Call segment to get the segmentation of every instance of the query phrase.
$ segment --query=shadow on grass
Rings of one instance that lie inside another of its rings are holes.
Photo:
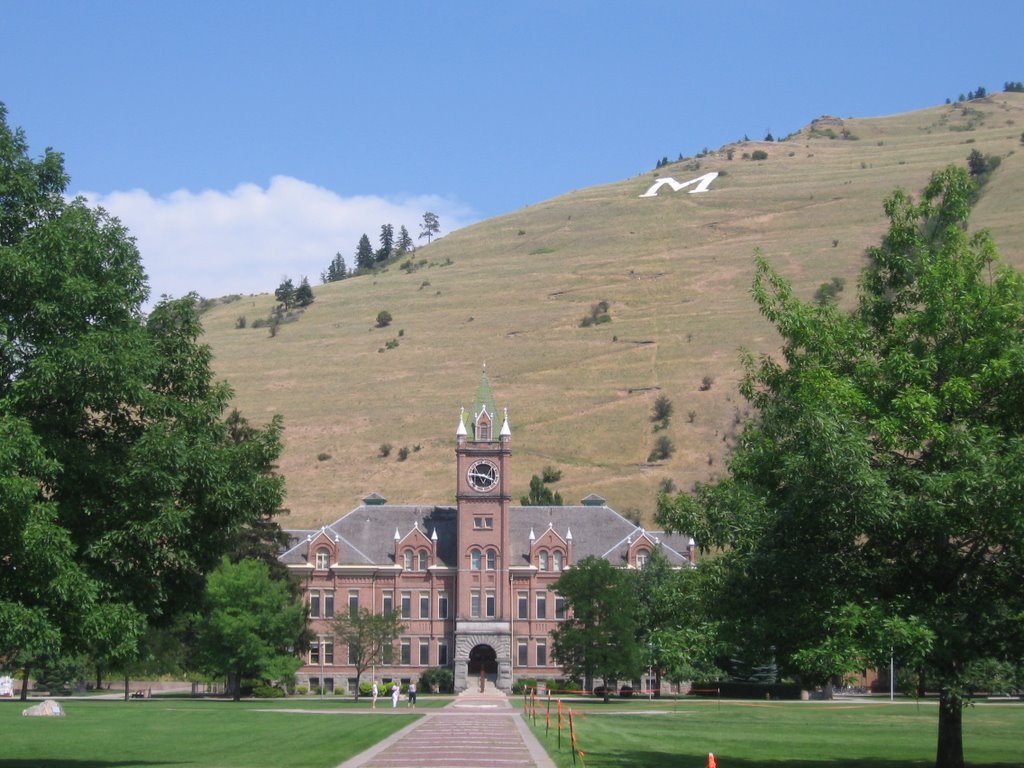
[[[715,753],[717,764],[723,768],[779,768],[796,766],[826,766],[830,768],[920,768],[934,765],[934,759],[906,760],[890,760],[879,758],[792,758],[782,759],[744,758]],[[603,754],[585,753],[587,768],[607,768],[625,766],[642,766],[646,768],[703,768],[707,763],[707,754],[670,753],[655,751],[619,750]],[[1014,768],[1023,764],[1017,761],[980,763],[969,761],[972,768]]]
[[[138,768],[148,766],[157,766],[180,765],[178,761],[165,761],[135,760],[116,761],[85,759],[46,759],[42,760],[35,758],[30,759],[16,759],[12,760],[0,759],[0,764],[5,768]]]

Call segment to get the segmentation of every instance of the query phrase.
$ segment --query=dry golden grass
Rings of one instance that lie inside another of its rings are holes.
[[[1023,94],[997,94],[981,101],[868,120],[822,118],[781,143],[744,142],[660,170],[681,181],[712,170],[723,172],[705,195],[663,190],[657,199],[638,198],[657,178],[657,172],[572,193],[451,233],[410,257],[422,266],[412,273],[392,266],[386,272],[314,288],[317,300],[297,322],[284,325],[273,339],[266,329],[235,329],[239,315],[251,322],[270,313],[271,293],[217,306],[205,314],[206,340],[214,349],[216,372],[236,389],[236,405],[254,423],[282,413],[286,428],[281,470],[287,479],[288,527],[317,527],[350,510],[365,495],[376,490],[393,502],[448,503],[454,500],[454,434],[461,405],[471,407],[482,363],[486,362],[499,407],[507,406],[512,427],[516,494],[525,494],[531,475],[552,464],[565,472],[557,487],[568,504],[595,492],[621,511],[634,508],[650,519],[661,479],[670,478],[682,489],[723,472],[730,440],[747,408],[737,389],[740,348],[770,353],[778,342],[749,297],[754,249],[760,248],[806,298],[835,275],[847,280],[841,303],[852,302],[866,246],[876,245],[886,225],[881,202],[897,185],[916,195],[933,171],[953,162],[963,164],[972,148],[1003,157],[971,224],[992,229],[1004,260],[1021,267],[1024,257]],[[649,417],[657,395],[668,395],[676,409],[667,433],[678,449],[672,459],[652,466],[645,461],[656,439]],[[610,302],[613,322],[581,329],[580,320],[601,300]],[[385,308],[395,317],[389,329],[374,328],[375,318]],[[740,159],[757,148],[769,153],[765,162]],[[826,138],[826,130],[851,132],[857,140]],[[383,442],[395,448],[386,460],[378,455]],[[709,391],[699,391],[705,375],[715,380]],[[404,462],[396,457],[403,445],[411,451]]]

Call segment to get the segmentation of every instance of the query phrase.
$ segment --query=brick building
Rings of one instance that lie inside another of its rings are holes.
[[[456,505],[394,505],[378,494],[368,495],[356,509],[318,530],[291,530],[292,544],[279,558],[304,581],[311,628],[317,639],[306,652],[298,683],[330,690],[352,690],[356,676],[345,647],[335,647],[330,622],[336,611],[370,608],[375,612],[400,611],[406,628],[389,655],[375,671],[378,680],[411,680],[427,668],[441,666],[454,669],[456,692],[465,689],[482,672],[504,691],[518,678],[546,679],[563,676],[551,657],[551,633],[566,616],[560,597],[548,589],[564,569],[588,555],[605,558],[617,567],[641,568],[652,549],[658,547],[675,567],[690,567],[695,547],[691,538],[643,530],[607,506],[602,498],[592,494],[575,506],[532,507],[512,505],[511,431],[506,411],[500,417],[484,372],[471,411],[463,410],[455,434]]]

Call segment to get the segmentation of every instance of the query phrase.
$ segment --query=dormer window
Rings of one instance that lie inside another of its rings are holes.
[[[561,571],[563,566],[563,556],[561,551],[557,550],[553,552],[552,559],[552,569],[555,571]]]
[[[639,549],[636,554],[636,568],[640,569],[644,568],[647,563],[649,555],[649,550],[645,549]]]
[[[428,567],[428,554],[427,550],[420,550],[418,554],[418,570],[422,571],[426,571]]]
[[[315,557],[315,568],[318,570],[325,570],[329,568],[330,560],[330,550],[326,547],[321,547],[316,550]]]
[[[485,410],[478,418],[476,424],[476,439],[480,441],[490,441],[492,438],[492,423]]]
[[[406,550],[403,557],[405,570],[412,570],[413,566],[414,554],[412,550]]]
[[[538,561],[538,566],[540,571],[547,571],[549,566],[549,557],[547,551],[540,551]]]

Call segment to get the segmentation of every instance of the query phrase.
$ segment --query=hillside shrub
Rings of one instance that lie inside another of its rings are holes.
[[[764,150],[757,149],[759,150],[754,150],[751,154],[751,159],[755,161],[766,160],[768,159],[768,153]]]
[[[675,450],[674,443],[665,435],[660,435],[657,439],[653,448],[648,457],[648,462],[665,460],[671,457]]]
[[[391,313],[386,310],[382,310],[377,314],[376,321],[376,326],[382,328],[388,326],[393,320]]]

